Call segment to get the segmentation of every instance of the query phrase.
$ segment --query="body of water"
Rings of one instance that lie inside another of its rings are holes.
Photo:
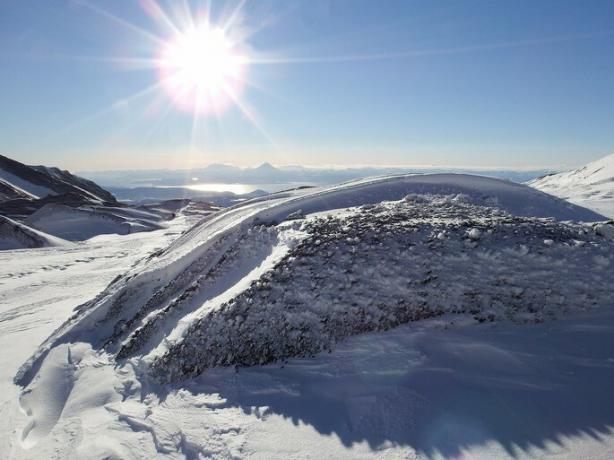
[[[173,188],[177,187],[206,192],[231,192],[237,194],[245,194],[253,192],[257,190],[262,190],[266,192],[273,193],[303,186],[316,185],[312,183],[298,182],[296,183],[283,183],[261,184],[231,183],[203,183],[187,184],[172,186],[157,186],[160,188]]]

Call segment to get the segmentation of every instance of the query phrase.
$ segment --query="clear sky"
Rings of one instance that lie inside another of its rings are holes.
[[[593,0],[445,1],[303,0],[213,1],[208,13],[207,2],[151,0],[3,0],[0,16],[0,152],[27,163],[55,165],[76,170],[179,168],[218,162],[252,166],[266,161],[276,164],[330,165],[424,165],[504,167],[573,167],[614,152],[614,2]],[[213,95],[197,108],[186,101],[193,93],[185,90],[179,98],[164,78],[169,73],[181,74],[179,85],[201,88],[206,79],[206,91],[225,91],[225,102]],[[210,43],[203,48],[182,40],[189,31],[201,30],[208,17],[207,31],[225,27],[223,49],[232,48],[230,57]],[[193,60],[213,49],[214,56],[194,64]],[[190,44],[177,51],[177,42]],[[210,101],[211,109],[201,110]]]

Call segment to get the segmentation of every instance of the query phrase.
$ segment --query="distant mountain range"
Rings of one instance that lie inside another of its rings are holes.
[[[324,185],[335,184],[366,177],[390,174],[425,173],[439,173],[446,172],[469,173],[505,179],[517,182],[525,182],[550,172],[546,170],[525,171],[448,168],[359,167],[353,168],[316,168],[297,166],[287,166],[277,167],[265,162],[258,167],[246,168],[223,164],[212,164],[203,168],[187,170],[144,170],[122,171],[85,171],[80,174],[108,187],[184,186],[199,183],[237,183],[261,185],[266,192],[278,187],[268,187],[276,184],[301,185]]]
[[[606,216],[614,217],[614,154],[570,172],[544,175],[545,171],[478,170],[462,169],[408,169],[389,167],[366,167],[341,169],[309,168],[298,166],[275,167],[268,162],[254,168],[243,168],[222,164],[214,164],[195,170],[114,171],[86,173],[87,179],[58,168],[45,166],[30,166],[0,155],[0,214],[3,218],[0,227],[0,249],[57,245],[67,241],[80,241],[102,233],[117,233],[122,234],[160,229],[164,221],[174,216],[180,204],[183,209],[191,200],[206,201],[217,206],[229,206],[241,200],[262,196],[268,191],[296,188],[302,186],[335,184],[366,177],[405,173],[430,173],[446,171],[457,173],[469,173],[505,179],[515,182],[526,182],[533,187],[594,210]],[[252,192],[242,195],[189,188],[192,184],[250,184]],[[111,191],[100,186],[96,182],[105,184]]]

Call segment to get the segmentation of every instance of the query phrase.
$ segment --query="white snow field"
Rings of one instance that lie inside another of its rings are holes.
[[[438,174],[367,179],[329,188],[290,191],[253,200],[208,216],[175,240],[168,230],[124,236],[101,236],[73,248],[53,248],[2,253],[2,315],[2,386],[4,398],[0,454],[12,458],[547,458],[612,458],[614,454],[614,394],[614,311],[611,307],[614,275],[614,234],[603,216],[520,184],[469,175]],[[76,261],[95,256],[95,243],[101,240],[100,267]],[[42,267],[55,265],[75,271],[72,276]]]
[[[612,154],[572,171],[549,175],[529,182],[528,185],[543,191],[596,211],[610,218],[614,218],[614,154]]]
[[[1,404],[0,429],[1,433],[0,459],[10,457],[11,444],[20,437],[11,440],[10,436],[20,415],[14,403],[20,391],[12,382],[15,373],[19,367],[45,338],[50,334],[69,316],[76,306],[94,297],[114,278],[121,274],[147,255],[164,247],[199,219],[195,216],[189,217],[178,217],[169,223],[169,228],[152,232],[124,236],[106,235],[93,238],[86,242],[46,248],[2,251],[0,257],[0,397]],[[46,458],[46,454],[37,457],[36,452],[29,452],[25,458]]]

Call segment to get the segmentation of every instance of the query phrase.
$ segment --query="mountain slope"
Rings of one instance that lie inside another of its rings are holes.
[[[69,194],[80,197],[83,201],[96,202],[115,202],[113,195],[89,180],[73,175],[67,171],[63,171],[57,168],[52,168],[41,166],[28,166],[4,156],[0,155],[0,180],[5,188],[11,187],[15,190],[24,192],[31,198],[44,198],[51,195]],[[14,192],[13,198],[19,198]]]
[[[530,458],[548,449],[544,444],[587,432],[611,436],[612,415],[609,409],[611,317],[611,280],[614,275],[614,233],[610,224],[562,222],[566,220],[600,220],[604,217],[523,185],[466,175],[378,177],[320,190],[295,190],[257,199],[221,211],[199,222],[167,247],[138,262],[89,302],[81,304],[21,368],[13,380],[23,388],[19,400],[23,422],[15,427],[14,459],[46,456],[110,458],[197,457],[313,458],[409,458],[460,457],[468,449],[488,448],[481,457],[494,458],[489,440],[499,441],[496,458],[516,457],[519,449]],[[594,315],[587,320],[553,327],[553,319],[579,312]],[[584,451],[582,441],[575,440],[569,459]],[[605,449],[603,441],[587,455]]]
[[[11,235],[11,243],[5,243],[6,248],[44,246],[34,234],[39,233],[53,235],[59,240],[82,241],[101,234],[125,234],[159,229],[165,226],[164,222],[174,218],[178,210],[191,204],[189,202],[171,203],[157,202],[149,207],[134,207],[118,202],[112,194],[91,181],[54,167],[38,166],[28,166],[0,155],[0,214],[8,219],[4,225],[6,233]],[[202,209],[197,206],[192,210],[197,213],[202,213]],[[15,241],[15,234],[23,237],[19,241]],[[22,236],[29,233],[33,237],[27,238]],[[164,209],[168,204],[173,209]]]
[[[0,178],[0,202],[7,200],[18,199],[35,199],[36,197],[30,193]]]
[[[0,215],[0,250],[48,247],[69,245],[69,242],[57,237],[50,235],[6,217]]]
[[[108,288],[101,298],[87,305],[49,341],[34,358],[33,363],[58,341],[86,336],[89,342],[111,345],[122,357],[154,348],[158,341],[175,329],[177,322],[182,316],[196,314],[191,321],[182,320],[183,326],[174,332],[180,337],[185,331],[184,325],[196,324],[198,317],[233,300],[272,269],[285,261],[289,253],[306,238],[314,246],[327,240],[314,236],[323,231],[319,223],[313,230],[277,223],[333,210],[361,206],[366,219],[373,213],[373,222],[367,225],[387,227],[385,221],[379,222],[376,213],[394,213],[393,222],[411,218],[420,232],[451,233],[460,246],[450,249],[453,255],[462,251],[466,230],[470,242],[484,231],[501,228],[492,244],[503,244],[508,231],[522,230],[521,235],[510,239],[516,245],[545,245],[544,240],[572,242],[576,239],[585,238],[583,227],[565,228],[551,227],[534,217],[567,220],[604,220],[602,216],[522,185],[483,177],[463,175],[426,175],[374,178],[316,191],[299,190],[265,197],[220,212],[190,230],[154,258],[139,266]],[[339,222],[330,232],[346,250],[351,259],[352,248],[344,242],[345,227],[352,224]],[[385,209],[384,201],[404,199],[398,212]],[[451,197],[438,204],[420,200],[431,195]],[[410,237],[414,227],[391,229],[394,235],[400,231]],[[30,369],[27,365],[18,380],[23,382]],[[364,249],[370,253],[378,249],[369,246]],[[440,219],[443,227],[435,232]],[[588,271],[577,277],[593,275]],[[346,235],[353,240],[360,235]],[[371,211],[369,206],[381,206]]]
[[[24,220],[25,224],[42,231],[70,241],[82,241],[101,234],[117,234],[124,235],[141,231],[150,231],[162,228],[159,221],[166,220],[160,213],[156,213],[124,208],[82,206],[75,208],[56,203],[50,203],[41,208]]]
[[[575,170],[550,175],[528,182],[528,185],[545,192],[568,200],[573,203],[592,209],[614,219],[614,153]]]

